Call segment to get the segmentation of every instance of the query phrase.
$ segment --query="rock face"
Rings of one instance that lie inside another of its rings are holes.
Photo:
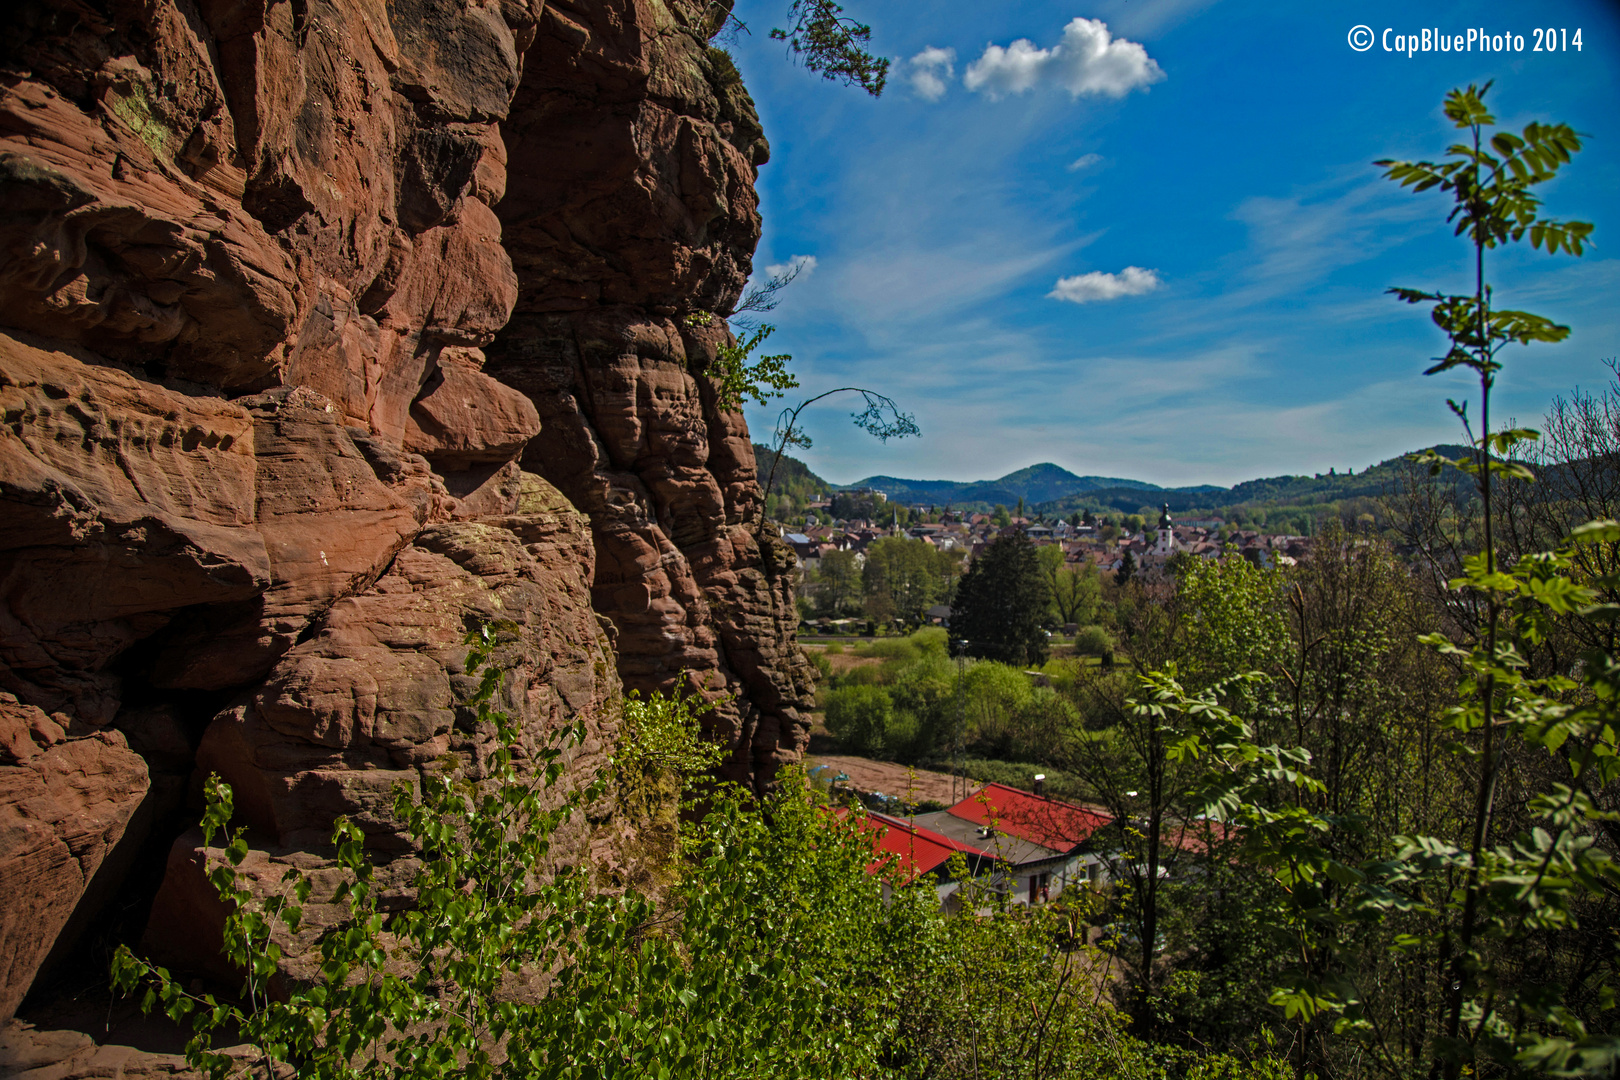
[[[736,750],[725,770],[731,778],[764,787],[783,763],[798,758],[808,738],[809,669],[792,636],[797,620],[786,572],[795,562],[789,549],[757,528],[761,509],[751,443],[740,413],[717,411],[705,371],[723,330],[691,327],[686,317],[700,311],[730,311],[744,286],[761,228],[752,181],[769,152],[753,107],[727,55],[706,45],[714,6],[687,1],[633,0],[624,4],[549,3],[515,100],[502,129],[509,156],[508,191],[497,208],[520,284],[516,315],[489,348],[489,372],[526,393],[539,410],[542,431],[524,450],[523,467],[546,477],[590,517],[598,554],[593,601],[618,629],[619,669],[628,687],[668,689],[685,670],[714,693],[737,695],[712,720]]]
[[[0,905],[0,1027],[10,1018],[113,845],[119,840],[147,790],[146,766],[116,731],[68,737],[66,715],[51,716],[6,694],[0,696],[0,879],[5,880],[5,902]]]
[[[122,887],[148,948],[185,968],[208,969],[221,916],[202,883],[200,837],[185,832],[204,771],[229,779],[267,882],[288,862],[317,867],[334,816],[350,814],[381,852],[400,852],[388,792],[454,760],[476,775],[490,736],[474,723],[462,635],[483,620],[508,620],[506,706],[531,733],[586,720],[575,768],[592,770],[616,737],[620,685],[669,689],[682,675],[723,701],[710,726],[734,748],[727,774],[762,787],[804,744],[808,670],[794,643],[789,550],[762,532],[750,441],[740,413],[718,410],[706,372],[725,329],[690,326],[686,316],[735,304],[760,231],[752,180],[767,152],[756,114],[727,57],[706,45],[714,8],[688,0],[251,0],[21,0],[0,16],[0,731],[0,861],[6,880],[41,883],[0,895],[0,1024],[47,966]],[[575,836],[577,855],[612,868],[628,834],[608,813],[594,833]],[[34,1032],[25,1059],[72,1042],[74,1060],[100,1059],[71,1040]],[[294,971],[306,942],[287,942]]]

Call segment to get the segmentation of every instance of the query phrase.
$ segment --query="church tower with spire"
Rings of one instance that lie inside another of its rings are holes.
[[[1173,553],[1174,545],[1173,522],[1169,511],[1168,502],[1163,505],[1158,525],[1158,538],[1154,551],[1156,555],[1167,558]]]

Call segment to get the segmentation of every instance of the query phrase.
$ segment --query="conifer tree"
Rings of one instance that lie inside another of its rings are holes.
[[[1034,545],[1021,532],[996,539],[973,564],[959,584],[952,620],[952,635],[965,643],[967,654],[1017,665],[1037,665],[1046,662],[1048,648],[1047,637],[1039,622],[1050,600],[1048,586]]]

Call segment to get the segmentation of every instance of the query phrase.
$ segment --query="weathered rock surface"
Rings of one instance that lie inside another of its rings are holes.
[[[51,716],[6,694],[0,696],[0,879],[6,883],[0,909],[0,1026],[9,1021],[113,844],[117,842],[148,788],[145,764],[115,731],[69,737],[66,728],[72,723],[63,713]]]
[[[569,751],[570,769],[585,777],[603,765],[616,731],[618,683],[606,634],[590,607],[588,584],[593,561],[587,521],[545,481],[527,476],[516,513],[505,516],[434,525],[422,531],[372,587],[332,605],[314,636],[287,653],[261,687],[223,712],[208,728],[196,757],[200,772],[215,772],[232,784],[238,815],[258,840],[246,871],[269,892],[275,890],[287,865],[320,868],[335,817],[345,814],[367,832],[369,844],[387,853],[408,853],[392,811],[393,791],[418,787],[422,773],[454,766],[477,779],[493,735],[467,703],[479,680],[464,671],[467,629],[497,620],[510,627],[497,661],[508,674],[495,706],[525,720],[525,733],[534,740],[585,719],[591,737]],[[196,830],[177,839],[144,941],[159,956],[226,974],[216,961],[221,913],[204,876],[209,857]],[[568,839],[589,846],[574,853],[606,868],[614,867],[622,833],[609,829]],[[295,974],[302,954],[337,915],[311,908],[304,932],[285,943]],[[409,880],[410,861],[395,860],[386,874],[398,888]],[[198,950],[199,934],[215,947]]]
[[[0,749],[1,859],[24,849],[38,887],[0,894],[6,1014],[54,945],[64,949],[126,879],[151,881],[118,905],[153,950],[195,972],[214,965],[220,912],[199,874],[209,858],[187,826],[202,770],[230,779],[268,888],[287,864],[318,868],[334,815],[353,816],[385,857],[404,852],[388,807],[391,790],[456,761],[477,775],[490,735],[473,722],[461,635],[489,618],[513,623],[501,660],[514,673],[503,703],[533,736],[582,720],[591,734],[574,767],[591,771],[614,741],[620,684],[669,688],[682,673],[728,700],[712,725],[735,748],[728,774],[763,786],[802,746],[809,673],[792,640],[791,554],[758,532],[759,498],[742,416],[717,409],[705,370],[724,329],[689,327],[687,313],[730,310],[745,280],[760,227],[752,180],[768,152],[753,107],[695,0],[253,0],[23,0],[0,14],[0,683],[22,727]],[[0,1062],[26,1060],[60,1078],[172,1069],[58,1032],[12,1025]],[[569,855],[616,867],[627,829],[605,812]],[[294,972],[309,941],[287,942]]]
[[[509,157],[508,192],[497,207],[520,283],[516,315],[492,345],[487,371],[529,395],[540,412],[541,432],[524,450],[524,468],[544,475],[591,517],[598,555],[593,601],[617,626],[620,671],[629,687],[668,689],[684,671],[713,692],[739,695],[711,721],[736,751],[724,769],[730,777],[764,787],[783,763],[797,758],[808,738],[809,670],[793,639],[797,618],[786,573],[794,559],[778,540],[758,535],[760,508],[751,443],[740,414],[716,410],[706,370],[722,330],[692,328],[683,317],[698,311],[730,311],[745,284],[761,227],[752,180],[769,153],[751,101],[725,53],[707,46],[711,5],[632,0],[623,4],[549,3],[503,134]]]
[[[100,1046],[86,1033],[71,1029],[38,1029],[25,1021],[15,1020],[0,1027],[0,1078],[27,1077],[31,1080],[57,1080],[70,1077],[94,1077],[109,1080],[158,1080],[174,1076],[195,1077],[200,1075],[189,1069],[182,1055],[175,1053],[152,1053],[109,1040]]]
[[[271,565],[262,535],[254,529],[253,417],[243,408],[219,399],[190,397],[95,362],[90,354],[48,350],[0,334],[0,496],[6,508],[0,519],[0,686],[35,704],[101,725],[113,720],[119,701],[118,681],[104,670],[117,654],[168,624],[172,612],[186,606],[246,600],[262,593],[271,582]]]

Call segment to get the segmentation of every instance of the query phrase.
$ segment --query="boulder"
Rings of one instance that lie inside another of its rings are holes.
[[[0,1026],[10,1020],[110,850],[117,843],[147,791],[146,767],[116,730],[69,736],[72,722],[63,714],[48,715],[36,707],[21,704],[11,694],[0,694],[0,879],[6,882],[4,903],[0,903]]]

